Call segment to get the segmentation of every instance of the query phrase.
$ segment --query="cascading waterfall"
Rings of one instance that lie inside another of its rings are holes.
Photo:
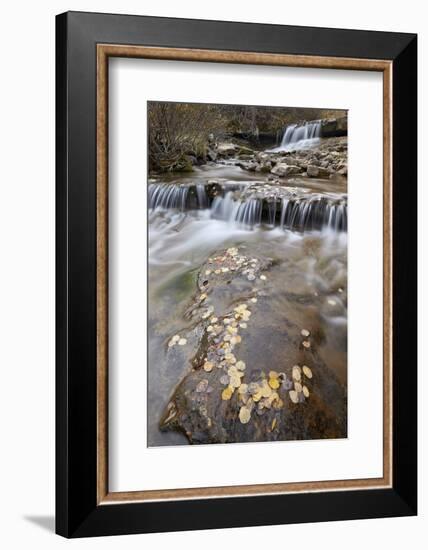
[[[236,214],[235,221],[239,224],[249,228],[256,227],[261,225],[262,219],[262,203],[257,199],[250,199],[247,201],[243,201],[239,203],[239,207]]]
[[[192,186],[169,184],[150,184],[148,192],[149,209],[173,209],[183,211],[188,210],[209,209],[209,216],[213,219],[221,220],[247,228],[253,228],[263,225],[268,228],[278,227],[294,231],[305,231],[320,230],[326,228],[338,232],[347,230],[347,201],[345,196],[331,194],[327,196],[322,196],[318,194],[305,194],[301,196],[292,196],[279,198],[274,196],[260,197],[242,196],[240,190],[226,191],[223,196],[218,195],[212,200],[211,205],[204,184],[199,184]]]
[[[148,203],[150,209],[162,208],[165,209],[177,209],[182,211],[186,209],[186,201],[188,193],[188,187],[171,184],[161,184],[163,185],[150,184],[148,190]]]
[[[196,192],[198,203],[198,208],[203,209],[205,209],[209,207],[209,202],[207,194],[205,189],[205,185],[197,182],[196,187]]]
[[[346,199],[340,198],[321,197],[318,195],[299,198],[268,199],[262,198],[250,198],[246,199],[235,198],[233,192],[229,192],[223,197],[217,197],[213,202],[211,210],[211,217],[240,225],[249,228],[257,227],[263,224],[271,228],[278,226],[284,229],[303,231],[319,230],[325,228],[338,232],[347,230],[347,208]]]
[[[335,199],[323,197],[310,197],[312,198],[294,200],[283,199],[281,208],[280,223],[280,228],[295,230],[314,230],[326,228],[336,231],[347,231],[347,207],[346,200],[342,199]]]
[[[296,124],[287,125],[282,136],[281,144],[270,151],[282,151],[293,150],[306,148],[316,144],[321,133],[321,121],[311,121],[300,125]]]
[[[163,209],[176,209],[181,211],[195,209],[204,209],[209,208],[209,202],[204,184],[197,184],[192,186],[160,183],[162,184],[150,184],[148,188],[148,204],[150,209],[162,208]]]

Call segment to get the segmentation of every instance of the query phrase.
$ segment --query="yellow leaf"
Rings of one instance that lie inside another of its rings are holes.
[[[292,378],[296,381],[300,381],[301,379],[301,371],[300,367],[296,365],[297,366],[293,366],[292,371]]]
[[[206,361],[203,366],[204,370],[207,372],[211,372],[213,368],[213,363],[209,361]]]
[[[242,424],[244,424],[248,423],[251,417],[251,414],[249,410],[246,406],[242,406],[239,412],[239,418]]]
[[[294,390],[290,390],[289,393],[290,398],[293,403],[297,404],[299,400],[298,393]]]
[[[270,378],[269,381],[269,385],[272,389],[276,389],[279,388],[280,385],[278,379],[276,378]]]
[[[307,378],[311,379],[313,375],[312,376],[312,372],[310,368],[306,366],[303,366],[302,369],[304,374]]]
[[[259,391],[254,394],[253,394],[252,398],[254,402],[259,402],[262,397],[262,393],[261,395],[260,391]]]
[[[233,394],[234,389],[230,386],[229,386],[223,390],[222,395],[222,399],[225,400],[230,400]]]
[[[294,386],[295,390],[297,393],[301,393],[302,391],[302,386],[300,382],[295,382]]]

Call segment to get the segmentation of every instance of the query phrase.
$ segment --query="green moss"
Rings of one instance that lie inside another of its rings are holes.
[[[161,296],[167,293],[173,295],[176,302],[179,302],[185,299],[188,299],[194,291],[196,287],[198,269],[193,269],[167,280],[167,282],[158,289],[158,295]]]

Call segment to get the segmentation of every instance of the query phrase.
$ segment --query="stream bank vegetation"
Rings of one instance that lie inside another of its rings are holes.
[[[216,143],[223,142],[235,143],[238,147],[241,142],[241,153],[245,154],[248,144],[256,148],[261,148],[265,145],[274,143],[281,135],[286,125],[299,124],[319,118],[332,123],[344,117],[344,111],[295,108],[249,106],[243,105],[227,105],[161,102],[148,102],[149,140],[149,172],[191,171],[194,164],[202,164],[216,158]],[[336,135],[346,135],[346,129],[336,131]]]
[[[185,444],[234,443],[342,438],[347,437],[347,111],[334,110],[251,106],[149,102],[148,107],[148,223],[149,227],[148,364],[148,444],[152,446]]]

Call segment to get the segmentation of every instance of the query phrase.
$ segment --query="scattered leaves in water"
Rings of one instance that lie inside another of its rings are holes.
[[[302,386],[300,382],[295,382],[294,384],[294,388],[297,393],[301,393],[302,391]]]
[[[307,387],[307,386],[304,385],[302,389],[303,393],[303,395],[307,398],[309,397],[310,393]]]
[[[271,430],[273,431],[275,428],[277,423],[277,419],[275,418],[274,418],[271,425]]]
[[[305,365],[305,366],[302,367],[303,372],[305,376],[309,379],[311,379],[313,375],[311,369]]]
[[[310,335],[310,331],[306,329],[302,329],[301,331],[301,335],[306,338],[307,337]]]

